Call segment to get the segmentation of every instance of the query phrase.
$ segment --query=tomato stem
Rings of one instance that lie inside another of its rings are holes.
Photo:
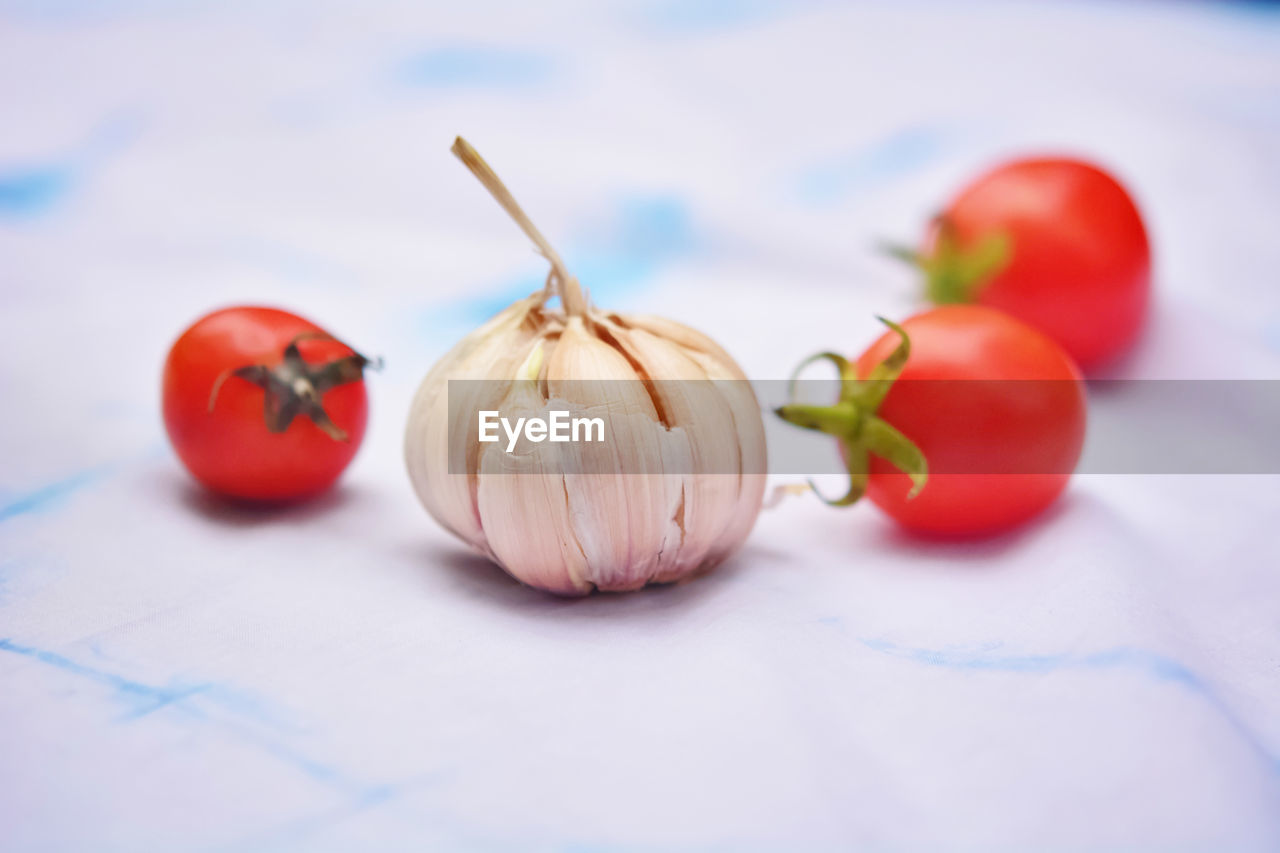
[[[296,336],[285,346],[281,362],[273,368],[260,363],[224,370],[215,380],[209,397],[208,412],[213,411],[223,385],[231,377],[239,378],[264,389],[264,420],[269,432],[280,433],[285,432],[299,414],[305,415],[328,436],[336,441],[349,442],[349,435],[332,421],[322,403],[323,394],[334,387],[363,380],[364,368],[382,369],[382,358],[371,360],[353,350],[350,355],[319,364],[310,364],[303,359],[298,348],[298,341],[313,339],[338,340],[324,332],[305,332]]]
[[[962,246],[956,235],[954,225],[944,216],[939,215],[933,220],[932,253],[925,254],[897,244],[881,243],[881,252],[903,261],[920,270],[925,276],[926,299],[937,305],[973,302],[982,288],[1006,267],[1012,257],[1013,247],[1012,239],[1006,232],[996,232],[985,235],[971,246]]]
[[[796,381],[803,370],[816,360],[829,360],[836,366],[840,376],[840,393],[836,402],[830,405],[816,405],[791,402],[774,410],[777,416],[794,425],[834,436],[840,442],[850,480],[846,495],[836,499],[829,499],[821,495],[813,482],[809,481],[810,488],[825,502],[833,506],[847,506],[857,502],[865,491],[868,479],[868,457],[870,453],[884,459],[910,477],[913,485],[908,497],[915,497],[926,484],[928,476],[927,460],[916,444],[876,414],[878,409],[907,362],[910,352],[910,338],[901,326],[881,317],[877,318],[899,336],[899,343],[887,357],[873,368],[865,379],[858,379],[851,363],[842,356],[829,352],[819,353],[803,361],[793,373],[788,388],[788,397],[794,397]]]

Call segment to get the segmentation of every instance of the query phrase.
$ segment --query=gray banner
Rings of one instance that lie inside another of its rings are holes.
[[[1107,380],[1082,383],[1051,381],[899,381],[880,412],[925,451],[931,474],[1035,474],[1080,472],[1114,474],[1280,474],[1280,380]],[[836,379],[792,382],[781,380],[536,381],[450,380],[448,390],[449,472],[676,474],[771,474],[809,476],[844,472],[834,437],[784,423],[772,410],[789,402],[827,405],[839,395]],[[1088,399],[1084,450],[1076,463],[1068,430],[1052,428],[1056,408],[1079,393]],[[1050,425],[1043,447],[1006,447],[1004,428],[1022,422]],[[909,426],[928,420],[929,428],[967,439],[943,453],[933,451]],[[893,416],[909,401],[913,404],[909,418]]]

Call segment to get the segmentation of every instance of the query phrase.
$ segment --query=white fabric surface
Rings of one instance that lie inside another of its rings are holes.
[[[667,314],[711,333],[757,378],[777,378],[817,347],[857,352],[877,333],[873,312],[903,317],[915,307],[911,275],[871,251],[877,237],[908,238],[964,177],[1008,154],[1047,150],[1087,153],[1124,175],[1148,218],[1157,254],[1157,301],[1149,334],[1120,377],[1280,377],[1280,15],[1264,7],[1221,4],[829,4],[699,2],[650,4],[0,3],[0,771],[0,849],[826,849],[853,846],[1274,849],[1280,844],[1280,500],[1275,476],[1082,476],[1047,517],[1005,537],[970,545],[923,543],[901,535],[869,505],[843,514],[797,499],[763,515],[743,552],[705,580],[636,594],[564,602],[521,587],[459,548],[416,504],[401,464],[401,433],[410,394],[436,356],[488,313],[541,281],[542,261],[446,149],[463,132],[496,167],[603,305]],[[388,363],[371,378],[372,429],[339,489],[307,505],[263,513],[226,507],[194,488],[166,445],[158,413],[158,370],[171,339],[207,309],[244,301],[295,309]]]

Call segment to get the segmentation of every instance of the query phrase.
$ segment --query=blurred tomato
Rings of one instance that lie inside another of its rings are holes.
[[[918,260],[928,274],[930,298],[940,304],[971,301],[1006,311],[1051,336],[1085,369],[1091,371],[1124,353],[1132,345],[1142,326],[1149,298],[1151,267],[1149,242],[1143,220],[1132,198],[1113,176],[1088,162],[1061,158],[1013,160],[985,174],[963,189],[934,222]]]
[[[187,329],[170,350],[163,371],[163,408],[166,430],[176,453],[193,476],[211,490],[231,497],[268,501],[294,499],[312,495],[330,486],[356,454],[366,429],[368,402],[362,374],[369,361],[312,323],[286,311],[260,307],[233,307],[209,314]]]

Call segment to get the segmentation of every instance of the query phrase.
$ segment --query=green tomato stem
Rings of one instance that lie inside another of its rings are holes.
[[[962,246],[956,236],[954,227],[946,217],[940,216],[935,219],[936,229],[932,254],[926,255],[897,244],[880,244],[884,253],[907,263],[924,273],[926,296],[933,304],[956,304],[973,302],[984,287],[1007,266],[1013,255],[1013,240],[1004,231],[987,234],[970,247]]]
[[[826,504],[833,506],[848,506],[857,502],[865,492],[868,483],[869,453],[884,459],[910,477],[913,485],[908,498],[914,498],[925,486],[928,476],[927,460],[916,444],[876,414],[894,381],[899,377],[910,355],[910,339],[902,327],[883,318],[878,318],[899,336],[899,343],[885,359],[874,367],[866,380],[858,380],[851,362],[838,354],[827,352],[819,353],[805,360],[793,374],[788,389],[789,397],[794,395],[796,381],[802,369],[818,360],[830,360],[840,372],[841,390],[837,402],[831,405],[816,405],[790,402],[774,410],[777,416],[796,426],[834,436],[840,442],[850,483],[846,495],[836,499],[829,499],[821,495],[811,480],[808,485]]]

